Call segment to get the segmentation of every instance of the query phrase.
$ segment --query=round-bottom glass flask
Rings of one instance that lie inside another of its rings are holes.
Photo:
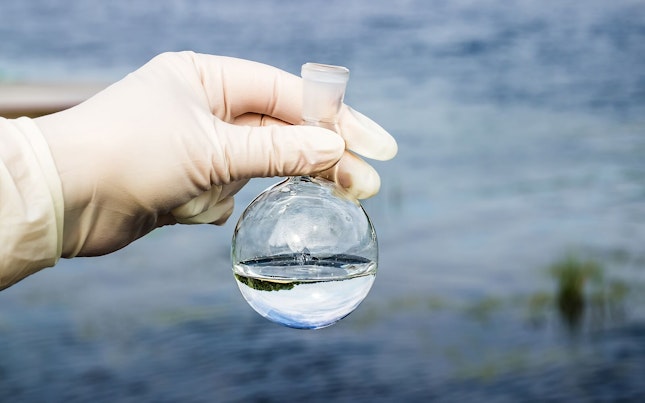
[[[247,302],[260,314],[270,320],[289,327],[307,329],[316,329],[331,325],[351,313],[367,295],[374,281],[377,269],[378,249],[376,233],[370,220],[358,201],[333,182],[313,177],[292,177],[268,189],[257,197],[245,210],[235,228],[232,251],[233,271],[240,290]]]

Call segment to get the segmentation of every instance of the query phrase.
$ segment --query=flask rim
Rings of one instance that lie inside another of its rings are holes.
[[[343,66],[309,62],[302,65],[301,71],[301,75],[303,79],[321,82],[336,83],[347,83],[349,76],[349,69]]]

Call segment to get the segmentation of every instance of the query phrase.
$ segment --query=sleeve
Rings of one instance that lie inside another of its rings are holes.
[[[46,267],[53,266],[61,256],[63,229],[63,202],[62,187],[54,161],[47,144],[36,124],[30,118],[6,119],[0,117],[0,290],[4,289],[32,274]]]

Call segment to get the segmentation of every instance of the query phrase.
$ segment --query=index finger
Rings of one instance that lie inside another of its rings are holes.
[[[338,123],[339,133],[346,141],[346,148],[365,157],[378,160],[388,160],[394,157],[398,151],[398,147],[395,139],[388,132],[375,122],[366,116],[346,105],[342,106]]]
[[[302,99],[302,82],[300,78],[281,69],[257,62],[229,57],[203,54],[195,54],[195,59],[212,113],[219,118],[227,122],[231,122],[237,117],[247,113],[253,113],[270,116],[292,124],[297,124],[301,122]]]

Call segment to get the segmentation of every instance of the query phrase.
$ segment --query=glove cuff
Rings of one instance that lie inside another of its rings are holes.
[[[0,118],[0,220],[3,229],[0,233],[0,290],[5,288],[42,269],[56,264],[62,253],[64,206],[61,181],[48,145],[39,129],[31,119],[23,117],[13,120]]]

